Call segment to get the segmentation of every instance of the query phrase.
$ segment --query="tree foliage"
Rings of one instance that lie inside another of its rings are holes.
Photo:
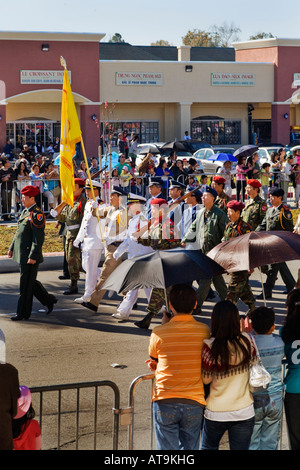
[[[257,40],[262,39],[273,38],[274,36],[269,32],[270,33],[259,32],[257,33],[256,34],[249,37],[249,40]]]
[[[172,46],[172,44],[171,44],[166,40],[161,39],[154,42],[150,43],[150,46]]]
[[[120,33],[115,33],[112,37],[108,42],[113,43],[123,43],[125,42]]]
[[[241,31],[239,27],[235,26],[234,23],[228,24],[225,22],[219,26],[215,25],[211,26],[209,31],[203,31],[199,29],[189,30],[186,34],[182,39],[184,45],[188,45],[194,47],[229,47],[231,43],[238,40],[238,33]]]

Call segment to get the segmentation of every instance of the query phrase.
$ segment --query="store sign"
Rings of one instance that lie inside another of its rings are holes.
[[[20,83],[23,84],[63,84],[64,71],[62,70],[57,71],[49,70],[20,70]],[[71,84],[71,73],[69,70],[69,78]]]
[[[163,86],[163,73],[140,72],[116,72],[116,85],[121,85],[152,86]]]
[[[251,73],[211,73],[211,85],[214,86],[255,86],[255,75]]]

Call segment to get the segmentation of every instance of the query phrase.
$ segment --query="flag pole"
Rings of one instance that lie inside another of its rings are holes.
[[[86,166],[86,169],[91,188],[92,196],[92,197],[95,202],[95,196],[93,187],[90,173],[87,160],[85,149],[82,137],[81,130],[80,133],[80,140]],[[104,238],[103,236],[101,224],[100,219],[98,212],[99,211],[96,211],[100,232],[102,240],[102,242],[104,242]],[[65,60],[61,55],[60,60],[61,66],[64,67],[65,71],[67,71],[67,65]],[[74,110],[75,112],[76,114],[76,110]]]
[[[93,200],[95,201],[95,196],[93,187],[90,173],[87,160],[85,148],[82,137],[82,134],[81,136],[81,145],[84,157],[84,160],[86,165],[86,169],[88,177],[90,184],[92,195]],[[98,221],[98,223],[102,240],[102,242],[104,242],[104,238],[102,230],[101,223],[98,211],[96,209],[96,214]]]

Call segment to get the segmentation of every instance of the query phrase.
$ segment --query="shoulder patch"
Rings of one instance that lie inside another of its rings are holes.
[[[267,205],[266,204],[262,204],[261,209],[262,211],[266,211],[267,209]]]

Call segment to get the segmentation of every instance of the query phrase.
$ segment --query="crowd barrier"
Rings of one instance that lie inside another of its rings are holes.
[[[120,392],[118,386],[110,380],[92,382],[34,387],[30,388],[32,395],[32,403],[42,430],[43,450],[119,450],[119,433],[121,427],[126,427],[129,431],[125,450],[134,450],[134,424],[136,389],[141,382],[151,380],[154,384],[154,374],[147,374],[137,377],[131,384],[129,390],[128,408],[120,408]],[[149,429],[148,418],[145,425],[146,433],[150,432],[149,441],[149,447],[153,450],[153,426],[151,408],[151,398],[149,393],[149,401],[143,400],[143,411],[150,420],[151,424]],[[104,395],[103,388],[107,388],[112,395],[112,405],[107,403],[111,400],[111,396]],[[99,397],[99,389],[103,395],[103,402]],[[145,409],[145,402],[150,404]],[[102,419],[102,430],[99,423]]]
[[[16,220],[23,208],[21,201],[21,189],[28,184],[33,184],[33,181],[29,180],[23,181],[13,181],[12,184],[7,182],[0,183],[0,218],[5,219]],[[114,185],[121,186],[125,191],[140,195],[148,199],[150,195],[148,186],[149,176],[144,176],[134,175],[127,185],[121,178],[108,178],[102,183],[101,198],[105,203],[109,203],[110,191]],[[46,214],[49,214],[51,207],[54,207],[61,202],[61,196],[60,179],[54,179],[48,180],[42,179],[35,179],[34,185],[44,188],[37,198],[38,204]],[[287,204],[295,204],[298,200],[300,195],[297,190],[293,187],[292,183],[289,182]],[[162,176],[163,185],[162,194],[167,199],[171,178]],[[216,173],[207,173],[208,180],[207,184],[210,184],[212,178]],[[236,196],[236,187],[230,189],[230,194],[234,199]],[[186,177],[181,175],[176,180],[184,184]],[[199,183],[201,174],[197,173],[189,176],[197,178]],[[236,173],[232,173],[233,180],[235,180]],[[95,178],[96,181],[100,181],[99,178]],[[261,189],[261,194],[263,197],[263,192]],[[197,180],[194,185],[197,186]]]

